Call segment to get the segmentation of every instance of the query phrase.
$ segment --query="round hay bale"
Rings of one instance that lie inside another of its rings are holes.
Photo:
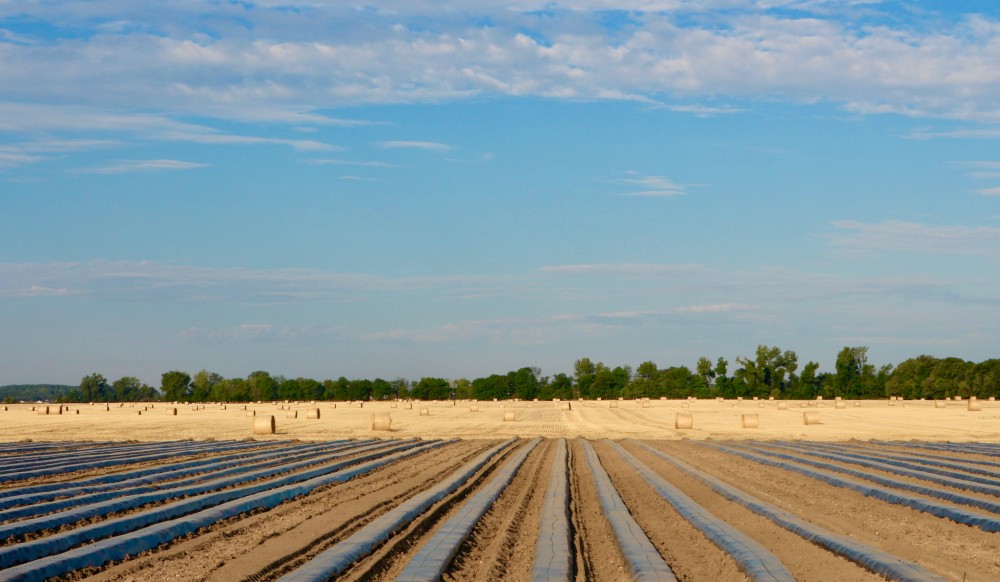
[[[764,402],[758,402],[758,408],[764,408],[765,406]]]
[[[760,399],[756,396],[752,397],[753,401],[757,401]]]
[[[779,401],[777,404],[777,409],[780,410],[787,410],[789,404],[785,401]]]
[[[200,409],[199,408],[197,405],[194,405],[191,407],[192,411],[196,411]]]
[[[846,409],[846,404],[845,402],[841,400],[837,400],[836,402],[835,400],[835,408],[838,409]]]
[[[479,412],[480,410],[480,408],[478,404],[473,404],[475,405],[470,405],[470,412]]]
[[[136,414],[141,416],[143,413],[143,411],[142,410],[138,410],[137,409]]]
[[[644,399],[645,400],[641,401],[640,406],[643,408],[650,408],[651,406],[650,402],[648,400]]]
[[[320,419],[320,408],[309,408],[306,412],[306,418],[316,420]]]
[[[687,402],[683,402],[682,404],[681,402],[681,407],[684,408],[689,408],[690,406],[691,405]]]
[[[404,403],[404,409],[407,410],[411,410],[412,408],[412,403],[408,402]]]
[[[253,434],[275,434],[275,417],[272,415],[261,415],[254,417],[253,426]]]
[[[690,413],[677,413],[675,419],[675,429],[681,430],[692,429],[693,427],[693,415]]]
[[[597,407],[597,403],[595,402],[589,402],[585,405],[589,408],[595,408]]]
[[[804,412],[803,415],[804,425],[816,425],[820,424],[819,412]]]
[[[755,413],[751,414],[741,414],[741,424],[743,428],[759,428],[759,421],[758,414]]]
[[[335,403],[331,403],[330,407],[331,409],[335,409],[337,408],[337,404]],[[395,403],[394,402],[393,407],[395,407]]]
[[[1,408],[0,406],[0,411],[6,412],[7,410],[8,412],[8,407],[6,406],[2,406]]]
[[[46,406],[38,406],[36,410],[37,414],[40,415],[48,415],[49,413],[49,406],[45,405]]]
[[[946,406],[946,402],[944,401],[937,401],[937,399],[934,403],[935,408],[945,408]]]
[[[61,415],[63,411],[63,406],[60,405],[55,407],[53,413],[57,415]]]
[[[610,408],[618,408],[618,401],[611,401],[609,405]]]
[[[79,415],[80,413],[79,409],[75,409],[72,414]],[[3,409],[6,410],[6,408]]]
[[[426,407],[421,407],[419,411],[419,415],[422,416],[429,416],[429,409]]]
[[[962,399],[962,397],[958,395],[955,395],[954,398],[955,401],[961,401]]]
[[[394,408],[393,409],[397,408],[398,404],[394,402],[390,404],[390,408]]]
[[[854,407],[859,407],[861,406],[861,402],[859,401],[854,401]]]
[[[220,408],[222,410],[227,410],[227,406],[225,405],[221,405]]]
[[[105,405],[103,410],[107,412],[110,411],[110,407],[109,405]]]
[[[391,415],[387,412],[373,412],[371,415],[371,420],[370,427],[372,431],[391,431]]]
[[[176,416],[177,414],[177,409],[176,407],[166,408],[166,415],[169,416]]]
[[[972,400],[967,401],[967,411],[982,411],[981,405],[978,401]]]
[[[988,399],[988,401],[992,402],[995,401],[995,397],[991,396]]]
[[[769,401],[773,401],[775,400],[774,396],[769,396],[768,399]]]
[[[817,401],[811,401],[807,403],[808,408],[809,407],[817,407],[819,406],[819,402]]]
[[[504,422],[514,422],[516,421],[516,417],[515,412],[511,411],[507,411],[509,412],[504,412],[503,419]]]
[[[816,399],[817,401],[821,401],[823,400],[823,396],[819,395],[821,396],[817,396]]]
[[[296,411],[288,411],[286,414],[286,418],[289,419],[296,419],[297,417],[298,412]]]
[[[739,396],[738,398],[737,396],[737,401],[742,401],[743,399],[743,397]]]
[[[364,403],[360,401],[357,404],[357,408],[362,408],[364,407]]]
[[[565,411],[571,411],[572,409],[571,403],[567,401],[560,404],[560,410]]]
[[[247,410],[246,413],[245,413],[247,417],[252,417],[256,416],[256,411],[254,410]]]

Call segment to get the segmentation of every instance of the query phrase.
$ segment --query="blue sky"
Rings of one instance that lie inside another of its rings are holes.
[[[579,356],[618,364],[694,365],[699,357],[736,359],[763,343],[789,349],[829,370],[842,346],[866,345],[879,366],[924,353],[978,360],[1000,355],[1000,15],[994,2],[896,2],[833,0],[680,0],[545,2],[248,2],[10,1],[0,2],[0,383],[73,382],[93,371],[158,383],[162,371],[207,369],[235,377],[257,370],[307,377],[471,377],[536,365],[547,375],[569,371]]]

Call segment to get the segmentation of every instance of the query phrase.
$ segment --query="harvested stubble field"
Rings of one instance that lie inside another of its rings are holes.
[[[292,409],[321,408],[320,419],[289,418],[273,404],[257,405],[254,419],[238,406],[179,407],[177,416],[168,416],[160,403],[139,416],[128,409],[81,406],[81,413],[43,416],[17,406],[3,413],[0,471],[0,580],[75,579],[118,580],[623,580],[1000,580],[1000,410],[987,401],[977,413],[954,401],[942,410],[930,402],[867,403],[838,410],[833,403],[779,410],[774,402],[650,402],[647,409],[637,402],[573,404],[569,412],[549,403],[480,403],[476,413],[465,403],[422,403],[409,410],[380,403],[357,407],[302,404]],[[275,415],[277,434],[248,439],[256,415]],[[371,412],[390,412],[393,427],[389,433],[369,429]],[[675,414],[692,413],[692,429],[674,429]],[[758,414],[759,428],[742,429],[741,414]],[[821,425],[803,425],[804,411],[820,413]]]
[[[274,415],[277,430],[272,439],[317,439],[370,437],[371,413],[385,412],[391,415],[391,431],[377,434],[397,438],[458,438],[469,439],[532,436],[549,438],[724,439],[892,440],[911,439],[1000,442],[1000,402],[978,401],[981,411],[969,412],[966,401],[950,401],[941,409],[932,401],[861,401],[846,401],[846,408],[836,409],[834,401],[786,401],[787,409],[781,410],[777,401],[702,401],[650,400],[647,408],[637,401],[612,401],[570,402],[481,402],[445,401],[414,403],[364,402],[362,407],[355,403],[281,403],[206,405],[201,410],[193,410],[194,405],[151,403],[112,405],[106,411],[103,405],[71,405],[69,412],[40,416],[27,404],[13,405],[0,414],[0,442],[22,440],[106,440],[241,439],[250,436],[255,415]],[[692,414],[692,429],[675,430],[676,413]],[[758,428],[744,430],[741,420],[743,414],[758,414]],[[804,426],[803,413],[818,412],[820,424]],[[320,419],[308,419],[305,411],[319,408]],[[504,422],[504,414],[513,412],[515,420]],[[166,414],[169,408],[177,408],[176,416]],[[290,411],[298,411],[297,418],[287,418]]]

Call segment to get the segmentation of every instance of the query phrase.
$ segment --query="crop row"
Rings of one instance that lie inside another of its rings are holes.
[[[902,558],[875,543],[824,525],[732,479],[697,466],[698,452],[798,476],[881,503],[902,507],[989,533],[1000,532],[1000,446],[985,444],[742,442],[689,443],[695,454],[684,459],[648,442],[514,439],[458,447],[457,441],[381,440],[320,442],[180,442],[155,444],[39,446],[29,455],[4,455],[0,472],[11,480],[0,493],[0,580],[39,580],[107,566],[239,518],[340,487],[347,490],[369,476],[429,463],[426,479],[414,473],[413,484],[366,509],[358,508],[356,518],[280,556],[249,579],[314,580],[363,576],[411,581],[434,580],[464,567],[462,558],[476,546],[488,547],[491,536],[529,537],[531,580],[601,579],[592,570],[600,527],[606,528],[623,577],[635,580],[677,580],[677,557],[668,552],[637,499],[645,494],[674,513],[725,556],[750,580],[795,581],[797,565],[786,563],[771,540],[748,528],[702,494],[694,494],[694,482],[725,502],[746,509],[817,551],[846,559],[862,571],[891,580],[945,580],[917,559]],[[592,491],[604,525],[585,519],[587,491]],[[82,467],[107,469],[111,460],[122,461],[116,472],[73,477]],[[486,522],[508,519],[500,534],[485,534]],[[535,494],[536,512],[523,510]],[[494,515],[501,506],[511,515]]]

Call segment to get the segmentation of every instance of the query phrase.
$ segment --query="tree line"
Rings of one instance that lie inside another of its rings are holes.
[[[753,356],[738,357],[732,364],[722,357],[713,360],[701,356],[693,370],[684,365],[661,368],[652,361],[641,362],[634,370],[626,365],[612,367],[584,356],[574,363],[572,374],[559,373],[545,377],[539,368],[530,367],[474,379],[425,377],[413,382],[406,379],[331,379],[289,378],[258,370],[245,377],[228,378],[203,369],[192,376],[184,371],[163,372],[159,388],[153,388],[128,375],[111,383],[99,372],[83,377],[79,387],[62,398],[68,401],[150,401],[228,402],[290,400],[385,400],[403,398],[426,400],[465,399],[601,399],[651,397],[683,398],[693,396],[701,398],[772,397],[779,399],[811,399],[821,396],[825,398],[872,399],[898,395],[905,398],[1000,397],[1000,360],[992,359],[977,363],[955,358],[936,358],[925,354],[893,365],[876,366],[868,361],[868,347],[844,347],[838,354],[833,372],[819,372],[819,364],[810,360],[800,368],[796,352],[760,344]]]

